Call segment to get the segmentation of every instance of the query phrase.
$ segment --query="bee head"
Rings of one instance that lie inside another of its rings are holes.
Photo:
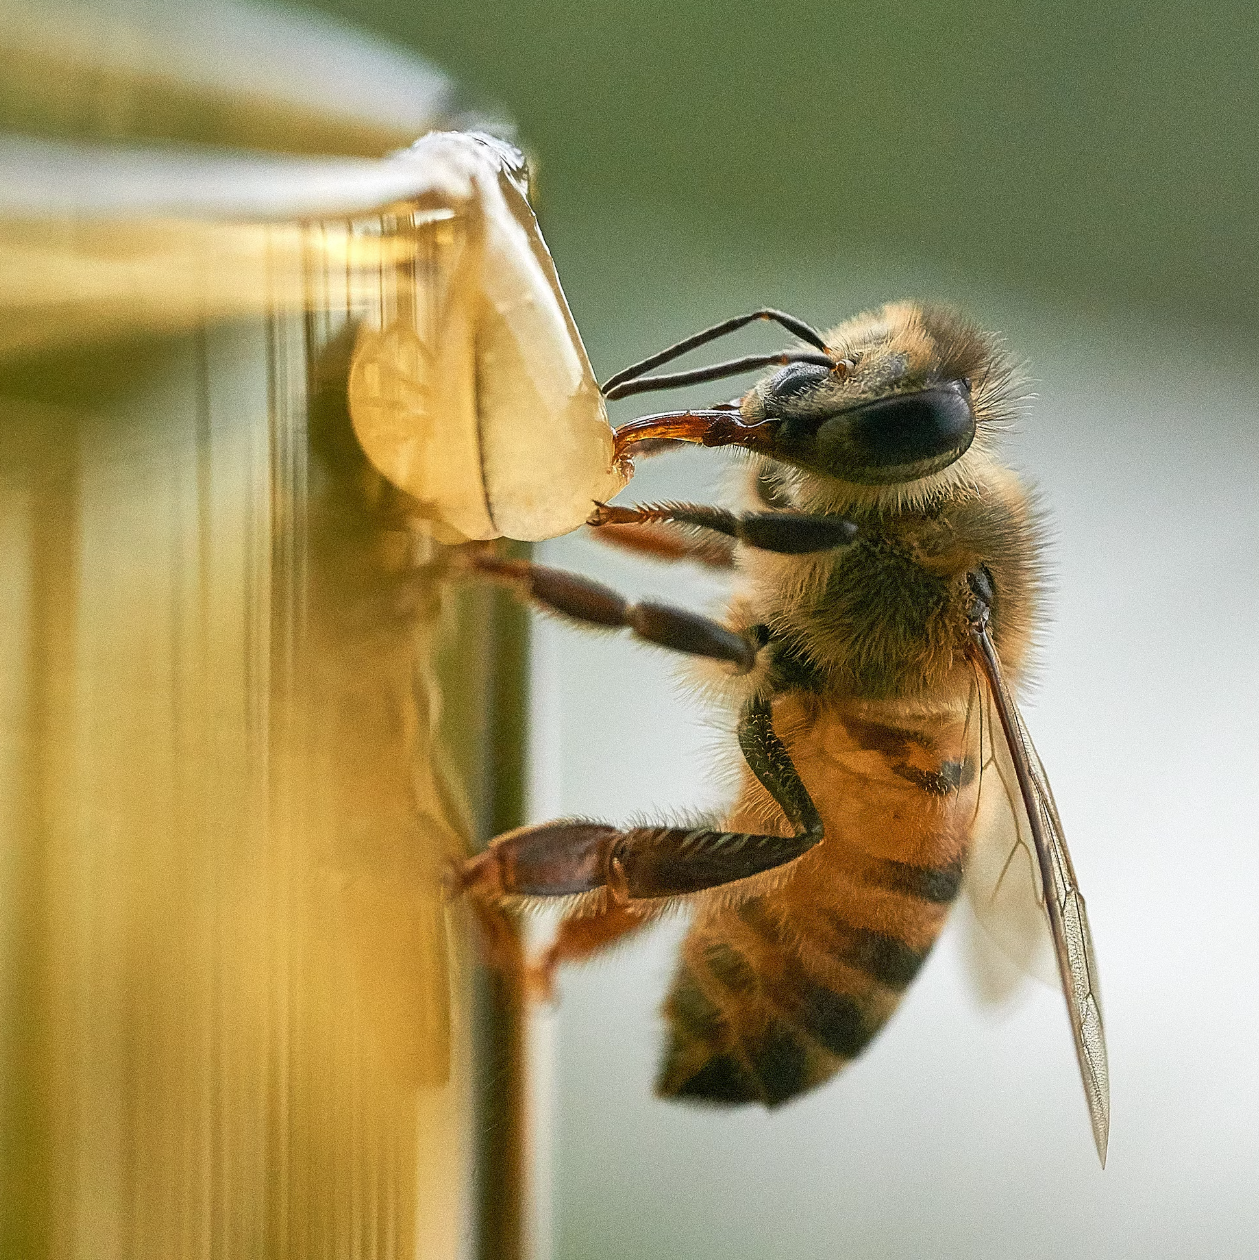
[[[794,363],[761,380],[741,401],[742,422],[772,427],[772,438],[759,448],[769,457],[808,472],[863,486],[903,485],[933,476],[963,458],[983,425],[1002,418],[1009,399],[1009,371],[995,341],[948,308],[898,302],[857,317],[826,333],[825,341],[837,364],[832,368],[812,363]]]

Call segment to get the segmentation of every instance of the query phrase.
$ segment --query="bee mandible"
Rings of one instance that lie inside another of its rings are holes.
[[[1015,376],[1001,343],[946,306],[894,302],[821,333],[797,318],[767,308],[714,326],[620,372],[601,387],[608,399],[772,368],[734,403],[646,416],[618,428],[614,447],[620,460],[679,442],[747,451],[748,512],[680,502],[627,507],[596,504],[589,523],[635,551],[731,567],[738,589],[721,622],[658,603],[631,603],[606,587],[575,575],[479,552],[474,565],[545,609],[587,625],[629,629],[638,638],[717,664],[744,760],[736,804],[720,826],[615,826],[583,820],[552,821],[503,834],[461,868],[457,882],[484,909],[562,897],[575,903],[533,973],[543,989],[559,964],[588,956],[686,898],[697,903],[664,1011],[670,1032],[656,1087],[663,1096],[710,1103],[778,1105],[827,1080],[874,1039],[923,963],[964,884],[982,922],[1029,903],[1045,928],[1067,1006],[1097,1150],[1104,1164],[1109,1125],[1108,1070],[1090,930],[1051,791],[1011,692],[1026,666],[1038,613],[1042,541],[1026,488],[994,455],[994,440],[1018,401]],[[774,320],[802,343],[790,351],[653,376],[652,369],[756,320]]]

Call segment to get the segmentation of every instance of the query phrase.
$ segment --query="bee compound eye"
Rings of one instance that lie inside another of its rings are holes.
[[[960,382],[950,382],[914,392],[876,399],[828,417],[816,433],[816,447],[819,464],[836,475],[861,482],[884,483],[920,477],[947,466],[968,450],[976,431],[969,396]]]

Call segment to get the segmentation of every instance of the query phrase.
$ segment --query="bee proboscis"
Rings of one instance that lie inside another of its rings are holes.
[[[823,332],[771,309],[724,322],[623,371],[602,386],[608,398],[774,368],[732,404],[646,416],[616,430],[620,457],[682,441],[749,451],[747,487],[756,509],[740,513],[690,503],[595,508],[589,523],[638,552],[733,567],[738,589],[723,622],[662,605],[631,602],[587,579],[483,552],[473,562],[486,575],[514,584],[539,606],[591,625],[630,628],[639,638],[714,662],[737,722],[744,763],[737,802],[719,827],[632,826],[569,820],[526,827],[500,837],[461,870],[459,882],[484,908],[562,896],[575,904],[533,974],[544,988],[558,963],[585,957],[687,897],[697,906],[664,1010],[670,1033],[656,1088],[665,1096],[719,1104],[779,1104],[827,1080],[876,1036],[924,961],[964,883],[981,922],[1027,907],[1047,933],[1067,1006],[1097,1150],[1104,1164],[1109,1125],[1108,1070],[1090,931],[1053,796],[1011,691],[1029,656],[1042,572],[1038,521],[1019,478],[995,459],[992,441],[1016,403],[1014,375],[1000,344],[949,308],[897,302]],[[804,344],[792,350],[652,377],[650,370],[756,319],[776,320]]]

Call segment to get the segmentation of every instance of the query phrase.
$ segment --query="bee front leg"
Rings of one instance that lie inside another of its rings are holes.
[[[683,503],[623,507],[597,503],[587,522],[589,526],[606,528],[667,523],[710,531],[757,549],[783,554],[807,554],[830,550],[850,544],[860,531],[856,524],[838,516],[777,511],[762,513],[737,514],[721,508]]]
[[[729,570],[734,568],[735,540],[727,536],[695,535],[693,531],[664,522],[607,524],[595,529],[593,535],[600,543],[617,547],[636,554],[667,562],[689,561],[710,569]]]

